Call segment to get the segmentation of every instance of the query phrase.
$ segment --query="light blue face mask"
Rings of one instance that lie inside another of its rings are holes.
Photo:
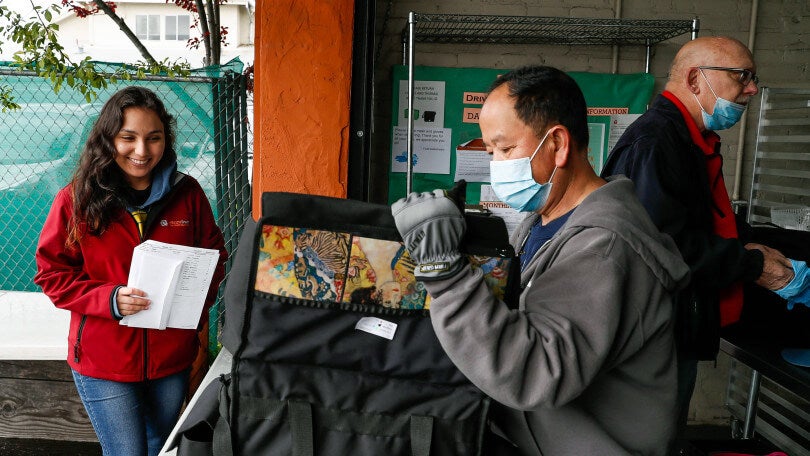
[[[736,124],[741,118],[746,106],[739,104],[717,96],[711,85],[705,75],[702,69],[699,69],[716,99],[712,115],[707,113],[694,93],[693,94],[701,109],[702,118],[706,129],[716,131],[730,128]]]
[[[523,212],[532,212],[544,206],[547,200],[552,187],[551,181],[558,167],[555,167],[547,183],[539,185],[533,178],[531,162],[540,149],[550,131],[548,130],[531,156],[516,159],[495,161],[490,161],[490,182],[493,190],[500,200],[516,210]]]

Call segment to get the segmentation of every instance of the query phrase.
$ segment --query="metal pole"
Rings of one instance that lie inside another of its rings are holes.
[[[747,129],[747,120],[748,116],[744,115],[739,122],[739,126],[736,157],[735,164],[734,183],[732,188],[731,201],[740,199],[740,191],[743,169],[744,159],[745,137]],[[751,7],[748,40],[747,47],[753,55],[756,32],[756,28],[758,16],[758,0],[754,0]]]
[[[758,118],[756,139],[755,140],[752,170],[749,192],[748,204],[746,216],[746,220],[749,224],[752,223],[752,216],[755,203],[754,199],[755,193],[755,185],[757,174],[757,167],[759,166],[760,156],[760,138],[763,131],[761,129],[765,124],[765,114],[768,104],[770,88],[766,87],[763,87],[760,102],[760,108]],[[757,201],[757,205],[759,205],[759,201]]]
[[[652,45],[650,39],[646,39],[646,52],[645,73],[649,74],[650,73],[651,51],[651,47]]]
[[[760,382],[760,373],[756,370],[752,370],[752,374],[748,398],[746,405],[745,416],[742,439],[749,439],[753,438],[757,404]]]
[[[413,137],[414,121],[413,117],[414,93],[414,45],[415,23],[415,16],[414,12],[409,12],[408,23],[409,32],[408,43],[408,98],[407,121],[407,138],[406,142],[407,148],[406,194],[410,194],[412,190],[413,146]]]
[[[699,18],[694,18],[693,21],[691,39],[693,40],[697,38],[699,30]]]
[[[617,74],[618,70],[618,66],[619,46],[614,44],[612,48],[611,74]],[[621,19],[622,4],[622,0],[614,0],[614,6],[615,12],[614,17],[617,19]]]
[[[401,51],[402,65],[407,65],[408,63],[408,39],[404,36],[404,32],[400,34],[402,50],[401,48]],[[409,35],[410,37],[410,32]]]

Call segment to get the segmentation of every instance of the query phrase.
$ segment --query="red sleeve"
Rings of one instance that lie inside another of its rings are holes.
[[[57,194],[41,232],[36,252],[37,272],[33,280],[57,307],[81,314],[114,319],[111,309],[111,296],[117,284],[91,278],[83,269],[84,261],[82,251],[79,245],[74,248],[66,248],[67,228],[72,215],[72,199],[70,187],[65,187]]]

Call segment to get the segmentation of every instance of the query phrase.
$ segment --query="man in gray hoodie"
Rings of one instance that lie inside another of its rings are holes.
[[[416,265],[415,273],[432,297],[430,312],[435,331],[448,356],[473,383],[494,399],[492,418],[494,432],[504,438],[500,454],[541,455],[666,455],[675,433],[675,351],[672,322],[672,295],[687,279],[688,271],[671,239],[657,230],[634,194],[632,182],[622,177],[606,181],[597,176],[587,160],[588,132],[584,96],[572,78],[555,68],[538,66],[519,69],[497,78],[480,113],[480,127],[488,152],[492,154],[491,181],[495,193],[510,206],[529,213],[511,239],[522,262],[520,309],[511,309],[492,295],[479,269],[473,269],[457,249],[466,227],[458,202],[444,190],[412,194],[391,206],[396,224]]]

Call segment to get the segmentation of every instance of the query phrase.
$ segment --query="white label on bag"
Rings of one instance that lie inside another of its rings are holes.
[[[393,339],[397,326],[397,324],[374,317],[363,317],[356,324],[355,329],[359,330],[391,340]]]

